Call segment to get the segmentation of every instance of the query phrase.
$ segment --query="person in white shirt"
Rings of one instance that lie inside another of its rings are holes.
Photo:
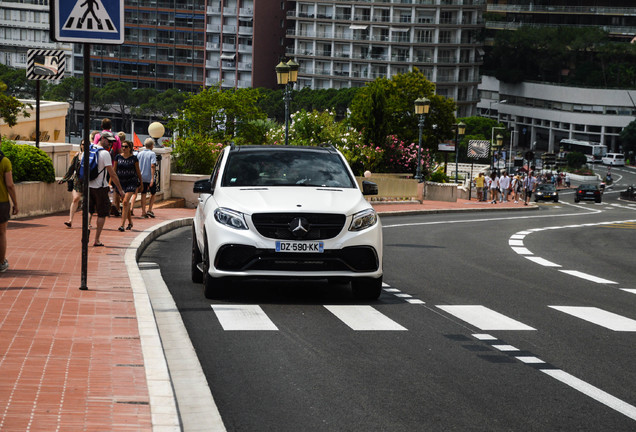
[[[489,187],[490,191],[491,203],[496,204],[497,202],[498,196],[499,182],[499,178],[494,170],[490,176],[491,180]]]
[[[100,149],[98,155],[98,174],[96,178],[89,181],[89,213],[97,212],[97,225],[93,247],[105,246],[100,240],[100,236],[106,219],[109,215],[111,206],[109,195],[110,188],[107,174],[109,175],[112,182],[116,187],[119,195],[123,197],[124,193],[116,173],[112,166],[112,162],[109,150],[111,149],[112,143],[116,141],[115,134],[105,131],[101,133],[100,142],[96,145]]]
[[[508,201],[508,197],[511,181],[510,177],[508,176],[506,171],[504,171],[502,177],[500,177],[500,187],[501,193],[500,202],[506,202]]]

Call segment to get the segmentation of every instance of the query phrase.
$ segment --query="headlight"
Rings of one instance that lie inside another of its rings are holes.
[[[248,228],[243,214],[226,208],[218,208],[214,210],[214,216],[216,221],[223,225],[236,229],[247,230]]]
[[[377,215],[374,209],[370,208],[357,213],[353,217],[351,224],[348,231],[359,231],[370,227],[376,224],[377,220]]]

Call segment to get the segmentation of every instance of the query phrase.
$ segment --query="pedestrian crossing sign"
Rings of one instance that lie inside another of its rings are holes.
[[[62,42],[113,44],[124,44],[124,0],[53,0],[50,4],[50,17],[51,27],[50,36],[53,41]]]

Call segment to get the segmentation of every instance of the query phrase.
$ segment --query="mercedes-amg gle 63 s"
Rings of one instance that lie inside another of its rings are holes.
[[[194,189],[199,195],[192,231],[192,281],[203,282],[205,296],[211,299],[222,295],[234,281],[247,278],[258,279],[325,279],[333,281],[350,281],[354,297],[361,299],[377,299],[382,292],[382,227],[376,212],[363,196],[377,194],[377,184],[364,181],[360,190],[353,173],[342,154],[333,147],[260,146],[228,146],[222,151],[210,178],[195,183]]]

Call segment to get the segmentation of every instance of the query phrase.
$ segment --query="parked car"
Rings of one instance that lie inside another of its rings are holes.
[[[354,175],[342,154],[333,147],[260,146],[228,146],[223,150],[209,179],[196,181],[193,191],[200,194],[193,224],[191,277],[194,282],[203,282],[205,297],[212,298],[222,296],[233,280],[249,278],[304,279],[327,279],[331,281],[351,282],[354,297],[364,299],[377,299],[382,292],[382,226],[376,212],[363,196],[377,194],[377,184],[363,180],[361,191]]]
[[[625,155],[620,153],[608,153],[603,157],[602,158],[602,162],[604,165],[617,166],[624,166],[625,164]]]
[[[559,197],[558,192],[554,184],[548,183],[543,183],[538,185],[535,194],[535,202],[548,200],[555,202],[559,202]]]
[[[601,203],[602,195],[600,188],[595,184],[582,184],[576,189],[574,201],[577,203],[581,200],[593,200],[597,203]]]

